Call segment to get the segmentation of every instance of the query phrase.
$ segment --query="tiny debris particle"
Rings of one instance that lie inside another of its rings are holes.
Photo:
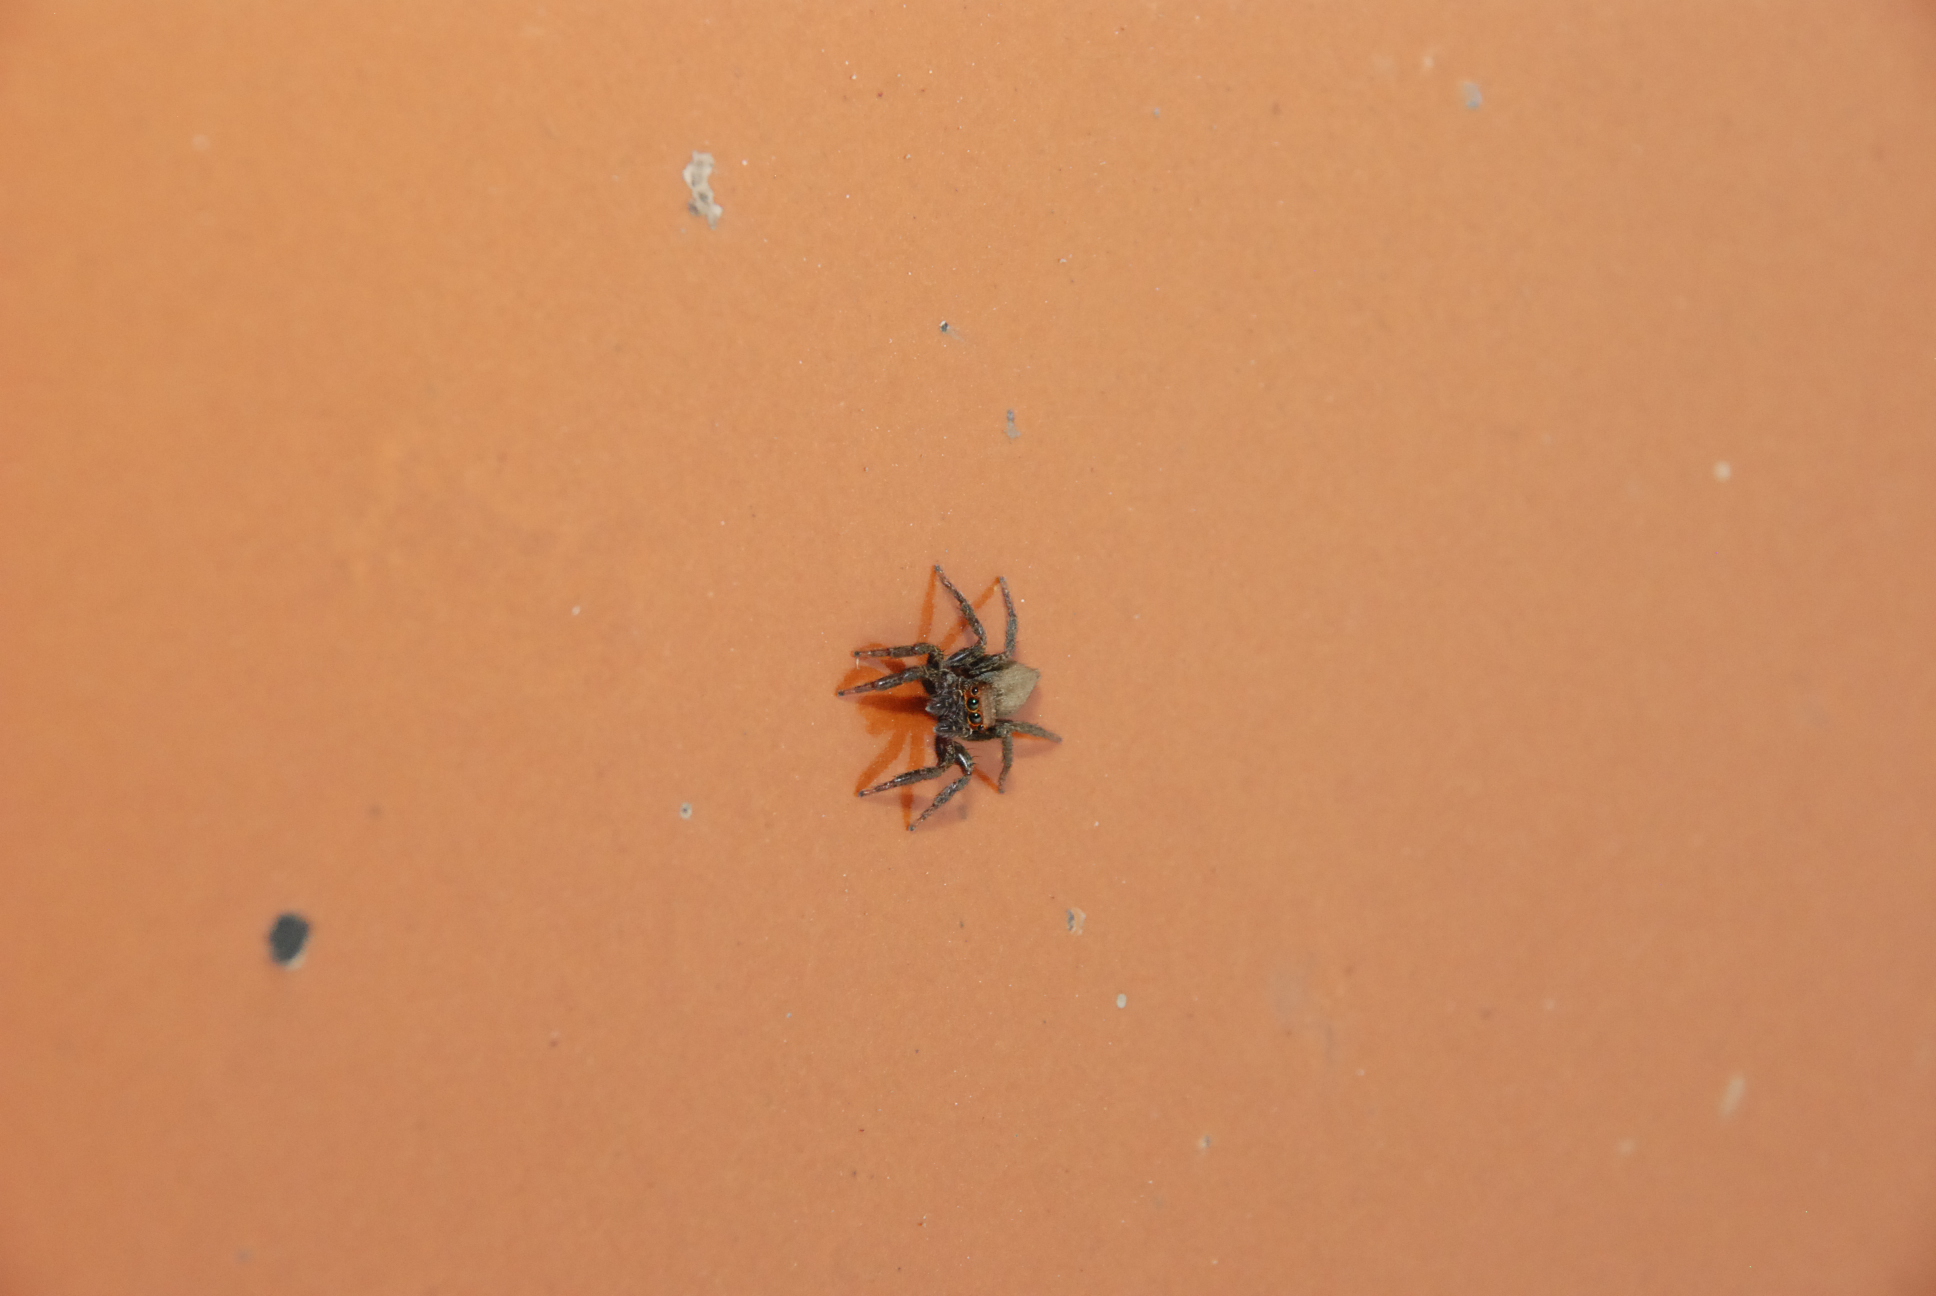
[[[1082,935],[1086,918],[1086,912],[1078,908],[1072,907],[1067,911],[1067,923],[1069,932],[1076,935]]]
[[[297,967],[302,960],[311,931],[311,925],[305,917],[292,912],[286,912],[278,916],[268,935],[268,943],[273,961],[284,967]]]
[[[684,820],[691,820],[693,813],[693,807],[691,803],[682,803],[679,807],[679,815]]]
[[[1731,479],[1732,471],[1731,464],[1726,460],[1716,462],[1713,468],[1714,477],[1719,482],[1726,482]]]
[[[1127,1004],[1127,994],[1119,994],[1116,998],[1116,1006],[1120,1009],[1126,1008]]]
[[[1010,440],[1019,439],[1021,434],[1016,423],[1016,411],[1010,408],[1006,413],[1007,422],[1006,434]]]
[[[1469,110],[1475,110],[1481,107],[1484,101],[1482,91],[1476,83],[1469,81],[1461,82],[1461,90],[1465,107]]]
[[[1737,1073],[1730,1077],[1719,1104],[1719,1115],[1725,1120],[1734,1116],[1740,1106],[1744,1096],[1747,1082],[1745,1074]]]
[[[715,160],[712,154],[694,151],[691,162],[683,169],[683,177],[691,193],[688,210],[706,219],[710,228],[715,228],[723,215],[723,209],[715,200],[710,178],[715,168]]]

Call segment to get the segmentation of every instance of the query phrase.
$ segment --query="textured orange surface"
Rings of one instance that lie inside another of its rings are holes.
[[[0,17],[0,1288],[10,1293],[560,1291],[1909,1292],[1936,1284],[1936,504],[1936,13],[1912,5],[842,6],[23,4]],[[999,573],[1022,599],[1022,656],[1045,673],[1027,714],[1068,741],[1025,746],[1006,796],[980,781],[913,835],[915,799],[852,792],[915,761],[920,712],[835,698],[856,647],[949,628],[927,571],[938,560],[987,608]],[[684,209],[693,151],[716,156],[717,229]],[[284,910],[315,923],[300,965],[272,964],[265,937]]]

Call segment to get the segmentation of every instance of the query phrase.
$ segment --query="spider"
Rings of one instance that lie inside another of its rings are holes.
[[[934,740],[936,764],[903,774],[857,793],[863,797],[939,777],[958,766],[961,772],[908,827],[911,832],[969,783],[976,763],[964,743],[1000,740],[1004,753],[997,791],[1003,792],[1013,761],[1016,732],[1060,743],[1061,737],[1039,726],[1009,718],[1026,703],[1041,672],[1014,660],[1018,621],[1006,578],[998,578],[1007,614],[1005,646],[1001,652],[989,653],[984,628],[973,607],[936,564],[933,571],[956,602],[976,642],[947,655],[930,642],[854,651],[857,658],[906,659],[924,655],[927,662],[837,692],[837,696],[873,692],[919,681],[931,697],[924,710],[935,718]]]

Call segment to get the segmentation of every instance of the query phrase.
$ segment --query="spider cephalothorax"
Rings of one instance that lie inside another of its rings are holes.
[[[860,797],[939,777],[958,767],[960,773],[909,826],[910,831],[950,800],[969,782],[976,763],[964,743],[999,740],[1004,750],[998,792],[1003,790],[1013,762],[1013,735],[1020,733],[1060,742],[1060,737],[1044,728],[1009,718],[1025,704],[1039,678],[1039,671],[1014,660],[1018,626],[1014,604],[1005,578],[998,578],[1007,614],[1005,645],[1001,652],[988,652],[985,632],[974,608],[936,564],[933,571],[957,603],[976,642],[949,655],[931,643],[856,650],[855,657],[902,659],[925,657],[927,662],[838,692],[840,696],[876,691],[919,681],[931,697],[925,709],[934,719],[935,765],[915,770],[859,792]]]

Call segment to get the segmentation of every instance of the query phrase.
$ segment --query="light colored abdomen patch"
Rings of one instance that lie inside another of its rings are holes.
[[[1040,677],[1038,670],[1020,663],[1010,663],[991,679],[991,687],[994,695],[995,715],[1000,718],[1011,715],[1025,704]]]

